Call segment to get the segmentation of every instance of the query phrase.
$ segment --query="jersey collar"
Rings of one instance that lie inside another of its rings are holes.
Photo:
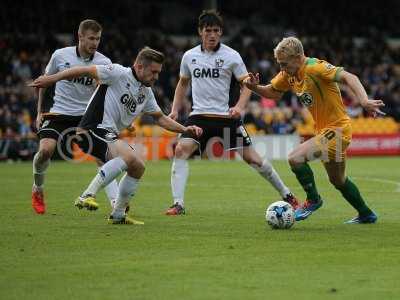
[[[301,66],[297,72],[297,73],[295,77],[299,80],[303,79],[304,78],[305,68],[309,59],[307,56],[306,58],[302,66]]]
[[[86,58],[81,58],[85,61],[92,61],[94,57],[94,54],[92,54],[89,58],[85,59]],[[81,57],[81,56],[78,49],[78,46],[76,46],[76,54],[80,59]]]
[[[131,67],[132,74],[136,81],[140,84],[141,84],[141,82],[137,76],[136,72],[134,68],[135,67]]]
[[[213,52],[217,52],[220,48],[221,47],[221,43],[218,43],[214,49]],[[201,45],[201,51],[204,52],[205,50],[203,47],[202,43]]]

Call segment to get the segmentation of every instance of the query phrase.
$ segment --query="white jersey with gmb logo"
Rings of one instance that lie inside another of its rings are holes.
[[[151,88],[143,85],[137,78],[133,68],[124,67],[118,64],[112,64],[105,66],[96,66],[100,84],[91,98],[85,113],[79,126],[85,129],[101,128],[113,131],[118,134],[121,130],[131,126],[133,120],[143,112],[147,113],[158,112],[161,110],[157,103]]]
[[[44,105],[49,106],[49,112],[66,115],[75,116],[81,116],[84,114],[87,104],[97,85],[94,79],[87,77],[83,77],[70,80],[62,80],[56,83],[54,95],[53,99],[46,99],[43,101],[51,101],[52,103]],[[54,74],[70,68],[78,66],[101,65],[111,64],[111,60],[102,54],[97,52],[89,58],[85,59],[81,57],[78,51],[78,47],[74,46],[72,47],[67,47],[56,50],[52,55],[50,60],[46,68],[45,73],[48,75]]]
[[[192,111],[190,115],[203,114],[229,115],[229,90],[233,76],[238,80],[248,74],[246,67],[239,53],[233,49],[223,44],[219,44],[215,51],[210,52],[203,49],[201,45],[195,47],[187,51],[183,56],[180,69],[180,76],[191,79],[192,94],[193,102]]]

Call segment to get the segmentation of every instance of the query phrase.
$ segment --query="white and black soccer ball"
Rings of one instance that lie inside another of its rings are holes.
[[[292,227],[295,221],[294,210],[292,206],[288,203],[284,201],[278,201],[269,205],[265,212],[265,216],[267,223],[271,228],[276,229],[288,229]]]

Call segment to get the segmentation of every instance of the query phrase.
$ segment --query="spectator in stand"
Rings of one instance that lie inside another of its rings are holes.
[[[400,122],[400,72],[399,67],[400,51],[387,43],[383,38],[400,36],[400,26],[394,26],[398,19],[396,14],[385,14],[385,19],[380,17],[384,12],[382,7],[373,7],[368,14],[360,15],[356,4],[348,3],[344,4],[338,3],[337,7],[346,22],[332,22],[332,14],[326,13],[326,4],[316,6],[316,18],[311,21],[296,14],[308,6],[301,7],[288,5],[289,0],[272,0],[269,10],[253,11],[244,27],[237,15],[238,9],[235,3],[221,4],[221,8],[231,21],[225,36],[231,38],[225,42],[240,53],[249,69],[260,72],[262,82],[269,80],[278,69],[271,52],[274,38],[279,38],[288,33],[291,28],[300,28],[298,35],[310,37],[304,43],[309,51],[310,56],[326,58],[335,65],[343,65],[350,71],[360,75],[370,97],[382,99],[386,103],[385,112]],[[36,103],[32,96],[24,96],[23,87],[27,81],[42,74],[53,50],[74,44],[74,40],[56,34],[71,31],[78,20],[73,18],[65,18],[61,20],[57,17],[74,8],[72,2],[59,5],[55,2],[40,1],[40,4],[28,2],[24,4],[24,18],[20,19],[20,9],[10,6],[0,11],[0,16],[3,26],[0,35],[0,137],[6,130],[6,120],[18,119],[18,115],[24,108],[28,109],[32,120],[36,114],[35,108]],[[134,19],[127,15],[117,15],[117,11],[113,9],[112,3],[103,2],[97,8],[81,2],[80,9],[89,11],[95,15],[106,9],[113,24],[106,24],[108,30],[104,37],[107,41],[100,50],[117,63],[130,64],[135,52],[145,44],[159,49],[167,54],[164,69],[156,86],[156,98],[167,114],[172,100],[181,58],[185,51],[194,46],[192,38],[179,40],[166,34],[187,34],[187,28],[191,28],[192,11],[200,8],[201,2],[192,5],[191,9],[181,9],[180,18],[165,20],[168,10],[163,15],[155,3],[154,7],[161,17],[156,19],[157,25],[153,24],[154,18],[147,18],[146,14],[136,14]],[[249,121],[250,117],[259,129],[269,134],[272,130],[265,120],[266,112],[264,108],[257,116],[253,116],[247,111],[245,120]],[[293,94],[289,93],[284,95],[286,106],[290,108],[296,118],[302,111],[293,100]],[[364,115],[357,103],[349,102],[347,109],[350,115],[355,116]],[[190,110],[191,96],[188,92],[185,102],[185,109],[179,117],[180,122],[184,122]],[[399,11],[397,1],[388,1],[384,9],[388,11]],[[54,12],[45,19],[38,16],[37,9]],[[284,8],[287,13],[278,20],[274,17],[276,10]],[[125,31],[127,20],[132,28],[140,26],[141,30]],[[138,1],[133,4],[137,11],[147,3]],[[325,28],[329,28],[329,39],[320,35]],[[371,24],[370,19],[379,19],[379,23]],[[240,11],[245,13],[246,7],[241,6]],[[317,0],[311,0],[310,6]],[[124,9],[128,4],[121,4]],[[361,38],[353,39],[354,35]],[[302,119],[298,117],[295,123]],[[186,8],[185,4],[178,5]]]

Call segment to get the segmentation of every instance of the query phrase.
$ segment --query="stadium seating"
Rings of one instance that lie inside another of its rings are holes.
[[[29,145],[18,151],[34,153],[37,142],[35,135],[36,103],[35,90],[26,87],[26,83],[43,73],[51,54],[55,49],[75,43],[73,33],[80,20],[76,18],[52,18],[48,20],[38,18],[33,4],[26,3],[29,14],[24,20],[18,19],[19,10],[10,11],[8,15],[0,14],[5,27],[0,36],[0,136],[3,156],[7,157],[9,145]],[[370,34],[369,28],[362,28],[354,26],[341,27],[340,23],[321,18],[321,27],[329,26],[331,34],[327,37],[303,23],[300,29],[307,55],[324,58],[333,64],[342,66],[359,75],[371,98],[382,99],[386,104],[385,111],[389,117],[373,120],[366,117],[361,108],[352,102],[343,91],[349,113],[354,116],[353,125],[355,134],[387,134],[399,132],[400,110],[400,58],[398,49],[392,40],[383,40],[382,35]],[[179,72],[179,63],[184,51],[197,43],[196,31],[188,31],[187,21],[193,18],[189,10],[183,9],[179,20],[169,20],[168,28],[159,20],[130,18],[130,22],[136,22],[140,30],[122,31],[124,21],[113,15],[114,11],[110,9],[108,17],[116,22],[105,22],[100,50],[116,63],[130,65],[137,50],[146,44],[167,53],[167,60],[161,76],[154,89],[157,100],[164,112],[169,112]],[[260,72],[262,81],[267,83],[278,68],[274,61],[272,49],[274,41],[287,33],[285,26],[298,27],[299,18],[287,18],[280,24],[274,24],[273,30],[264,33],[256,30],[260,26],[251,19],[244,23],[234,10],[221,4],[223,12],[232,24],[226,29],[224,42],[236,49],[243,57],[249,71]],[[249,134],[290,134],[295,132],[301,135],[308,135],[313,132],[313,125],[309,117],[299,105],[293,94],[287,93],[278,105],[267,99],[260,99],[254,94],[244,119]],[[147,137],[153,135],[164,137],[174,136],[174,134],[153,127],[150,120],[142,123],[136,122],[131,130],[125,130],[120,134],[125,137],[140,136]],[[61,6],[46,2],[41,2],[42,9],[53,11],[55,15],[62,15],[73,7],[67,3]],[[378,26],[387,32],[398,32],[399,28],[390,26],[398,21],[387,15]],[[180,121],[184,121],[190,109],[190,96],[189,94]],[[100,8],[86,6],[94,15],[102,15]],[[272,5],[271,10],[261,12],[264,16],[276,14]],[[154,9],[158,9],[161,17],[165,7],[155,5]],[[359,9],[355,5],[350,5],[346,13]],[[152,25],[162,28],[161,32],[150,29]],[[274,1],[276,5],[284,5],[288,0],[282,1]],[[262,19],[265,25],[270,25],[267,17]],[[21,143],[15,142],[20,140],[30,141]],[[286,14],[297,13],[296,9]],[[142,6],[139,1],[133,5]],[[240,9],[245,13],[246,6]],[[363,37],[355,39],[354,35]],[[52,27],[51,32],[45,29]],[[379,15],[378,10],[372,12]],[[236,28],[235,32],[229,28]]]

